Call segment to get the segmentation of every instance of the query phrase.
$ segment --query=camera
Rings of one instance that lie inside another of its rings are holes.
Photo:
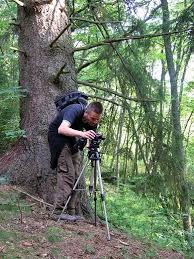
[[[95,137],[93,137],[95,138],[91,140],[90,144],[89,149],[95,148],[99,148],[99,146],[101,142],[101,141],[105,139],[102,135],[103,134],[97,133]]]
[[[83,138],[79,138],[76,142],[72,149],[73,153],[80,151],[78,150],[82,151],[83,151],[83,150],[87,143],[87,139]]]
[[[89,147],[88,147],[90,151],[95,150],[98,148],[99,148],[100,142],[105,139],[102,135],[102,134],[97,133],[94,139],[91,140],[90,143]],[[83,150],[87,143],[87,139],[85,138],[79,138],[76,142],[74,146],[72,148],[72,153],[75,153],[79,151],[83,151]]]

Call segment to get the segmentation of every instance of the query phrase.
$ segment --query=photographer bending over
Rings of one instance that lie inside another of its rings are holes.
[[[60,214],[68,198],[72,191],[74,185],[79,175],[80,166],[81,158],[76,143],[76,138],[93,139],[96,135],[95,131],[100,120],[103,109],[101,102],[92,102],[86,108],[81,104],[71,104],[64,108],[59,113],[52,122],[49,127],[49,131],[48,136],[49,144],[51,155],[51,168],[53,169],[57,168],[57,184],[55,198],[55,214]],[[68,214],[75,215],[76,194],[74,192],[68,206]],[[82,131],[84,129],[87,131]]]

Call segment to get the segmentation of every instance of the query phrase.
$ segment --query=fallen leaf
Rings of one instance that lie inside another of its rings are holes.
[[[129,244],[120,240],[119,241],[120,243],[126,246],[129,246]]]
[[[27,241],[23,241],[19,244],[22,246],[27,247],[32,247],[33,245],[33,244]]]
[[[117,248],[122,249],[124,247],[120,245],[116,245],[118,246],[114,246],[114,248]]]
[[[3,251],[5,247],[6,246],[2,246],[2,248],[0,245],[0,252],[4,252]]]
[[[39,253],[41,254],[37,254],[37,256],[44,257],[46,257],[50,254],[46,253]]]

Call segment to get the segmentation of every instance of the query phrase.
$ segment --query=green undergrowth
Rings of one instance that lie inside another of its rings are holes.
[[[180,215],[176,214],[169,213],[166,216],[163,209],[153,198],[149,197],[142,197],[130,190],[126,187],[123,187],[119,190],[115,189],[117,188],[113,186],[109,187],[106,183],[105,188],[107,189],[106,194],[106,205],[108,213],[108,219],[111,225],[115,226],[123,231],[124,231],[136,238],[143,239],[144,242],[150,242],[162,248],[175,250],[178,252],[186,253],[188,249],[186,241],[184,239],[184,234],[182,230],[182,226],[181,219]],[[99,216],[102,212],[100,202],[98,202],[98,208]]]
[[[21,212],[24,213],[30,213],[31,210],[29,206],[25,201],[21,199],[20,194],[15,192],[16,191],[8,191],[10,192],[5,191],[1,191],[0,194],[0,224],[5,222],[10,218],[17,217],[21,216]]]

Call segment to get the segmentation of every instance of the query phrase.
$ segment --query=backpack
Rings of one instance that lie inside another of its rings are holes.
[[[84,106],[88,105],[87,104],[88,97],[85,93],[77,91],[78,90],[72,90],[74,91],[70,91],[61,96],[57,97],[54,102],[56,106],[58,112],[59,110],[59,112],[63,109],[71,104],[77,104],[75,103],[82,104]]]

